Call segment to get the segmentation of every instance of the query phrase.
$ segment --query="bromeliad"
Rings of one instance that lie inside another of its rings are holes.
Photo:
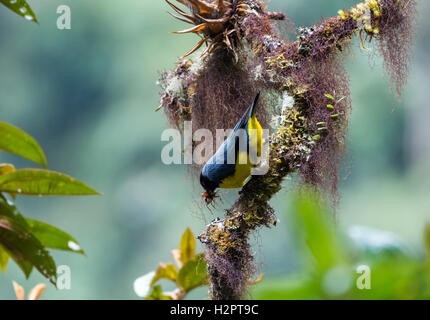
[[[263,14],[260,8],[252,8],[243,0],[176,0],[188,8],[189,12],[188,14],[168,0],[166,1],[179,16],[169,12],[170,15],[179,20],[193,25],[193,27],[172,33],[178,34],[195,33],[201,36],[202,39],[190,50],[183,55],[181,59],[185,58],[198,50],[206,43],[207,46],[200,56],[208,56],[212,53],[220,49],[226,49],[233,54],[237,62],[238,59],[236,48],[239,46],[241,37],[237,23],[236,18],[253,12],[257,14]]]

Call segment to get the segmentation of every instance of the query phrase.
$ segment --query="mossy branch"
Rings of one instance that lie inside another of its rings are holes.
[[[270,139],[269,170],[265,176],[253,176],[241,191],[238,199],[223,219],[217,219],[207,226],[199,238],[206,246],[206,257],[211,285],[210,295],[212,299],[238,299],[243,297],[255,269],[248,239],[252,231],[259,227],[275,225],[277,220],[268,202],[281,188],[283,179],[291,173],[298,172],[305,182],[330,193],[335,202],[337,198],[337,179],[338,164],[343,152],[350,107],[348,77],[342,65],[342,58],[346,55],[348,42],[354,35],[358,34],[364,47],[364,41],[378,40],[394,87],[399,95],[408,75],[409,52],[413,37],[413,26],[416,4],[414,0],[367,0],[348,11],[339,11],[339,15],[325,20],[310,28],[299,28],[298,41],[290,42],[281,38],[272,25],[272,20],[284,19],[283,13],[266,13],[261,2],[253,0],[234,1],[224,27],[233,38],[227,37],[228,45],[215,52],[196,61],[182,60],[175,71],[164,73],[160,81],[163,90],[161,102],[172,126],[182,128],[183,121],[192,119],[194,129],[205,128],[212,129],[233,127],[232,114],[240,114],[247,105],[249,92],[264,89],[267,98],[274,92],[284,99],[281,114],[274,114],[282,119],[280,126]],[[267,107],[259,116],[266,125],[271,113]],[[206,33],[206,37],[215,43],[220,35]],[[289,106],[287,99],[294,101]]]

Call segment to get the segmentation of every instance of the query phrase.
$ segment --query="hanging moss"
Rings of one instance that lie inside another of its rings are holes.
[[[379,46],[381,53],[384,58],[384,62],[387,72],[390,77],[392,85],[399,97],[405,85],[409,74],[409,67],[411,60],[411,48],[413,45],[415,37],[415,24],[417,12],[416,4],[415,0],[404,1],[394,0],[381,0],[381,5],[383,9],[379,24]]]

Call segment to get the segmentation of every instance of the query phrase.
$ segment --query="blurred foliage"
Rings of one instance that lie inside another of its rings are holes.
[[[37,19],[35,14],[27,2],[28,1],[22,0],[0,0],[0,4],[1,3],[8,8],[17,14],[23,17],[27,20],[37,22]]]
[[[404,242],[392,233],[364,227],[354,226],[348,232],[344,232],[335,225],[328,209],[318,195],[309,190],[295,194],[291,214],[294,225],[297,229],[295,236],[296,247],[303,252],[302,256],[304,268],[299,273],[280,278],[273,278],[263,282],[260,286],[256,287],[253,293],[254,298],[261,299],[430,299],[430,252],[427,248],[427,255],[423,256],[416,255],[408,249]],[[430,244],[430,228],[427,227],[425,236],[428,249]]]
[[[134,284],[134,289],[137,295],[148,300],[177,300],[184,299],[188,293],[194,289],[208,284],[206,262],[204,259],[204,254],[195,254],[195,237],[188,227],[181,238],[179,249],[172,250],[172,254],[176,262],[177,268],[172,263],[168,264],[160,263],[158,268],[154,271],[147,274],[137,279]],[[163,292],[161,285],[154,285],[161,279],[169,280],[175,283],[176,289],[171,292]]]
[[[47,249],[50,248],[85,254],[74,238],[65,232],[45,223],[35,220],[24,218],[10,199],[15,199],[17,195],[33,195],[42,196],[65,195],[94,195],[99,194],[81,182],[64,174],[40,169],[26,169],[16,170],[12,164],[0,164],[0,269],[5,272],[10,257],[14,260],[28,278],[34,267],[45,277],[55,285],[57,276],[56,264]],[[7,123],[0,122],[0,150],[12,153],[33,161],[46,167],[47,162],[43,151],[34,138],[23,131]]]

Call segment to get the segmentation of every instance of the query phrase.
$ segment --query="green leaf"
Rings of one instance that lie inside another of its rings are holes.
[[[6,271],[7,266],[10,256],[8,252],[0,245],[0,268],[3,273],[7,272]]]
[[[0,164],[0,176],[1,176],[5,174],[11,173],[11,172],[15,171],[15,167],[11,164]]]
[[[20,129],[13,126],[4,122],[0,122],[0,150],[1,150],[17,155],[35,162],[45,167],[47,166],[47,161],[43,151],[34,138],[29,135]]]
[[[49,253],[38,239],[32,234],[30,229],[24,218],[20,214],[15,207],[11,205],[2,199],[0,199],[0,243],[17,263],[28,278],[32,269],[30,265],[34,266],[39,272],[55,285],[56,281],[56,266],[54,261]]]
[[[197,287],[207,284],[207,265],[204,259],[204,254],[200,254],[195,256],[193,260],[188,261],[180,270],[178,275],[177,282],[180,287],[187,292]]]
[[[334,106],[330,104],[328,104],[327,107],[328,108],[332,110],[334,110]]]
[[[294,198],[292,212],[295,225],[308,246],[317,264],[321,270],[327,270],[335,265],[342,264],[345,258],[340,241],[336,236],[334,224],[332,220],[330,211],[321,198],[317,193],[310,189],[305,189],[306,191],[297,192]]]
[[[187,228],[182,236],[180,243],[180,261],[185,264],[186,263],[194,258],[195,254],[195,245],[196,245],[194,236],[190,228]]]
[[[156,271],[155,275],[152,280],[149,286],[153,286],[158,280],[163,279],[169,280],[172,281],[176,281],[178,274],[177,270],[173,264],[167,264],[160,263],[160,264]]]
[[[173,300],[171,296],[167,295],[164,295],[162,291],[162,287],[160,285],[156,285],[151,292],[146,298],[146,300]]]
[[[55,227],[45,223],[35,220],[26,218],[26,221],[31,231],[36,238],[41,242],[43,246],[47,248],[67,251],[79,253],[85,255],[85,253],[80,247],[78,243],[75,238],[63,231]]]
[[[330,98],[328,99],[334,100],[334,97],[330,94],[325,94],[325,97]]]
[[[36,22],[37,24],[37,19],[33,11],[26,1],[24,0],[18,0],[14,1],[10,0],[0,0],[0,4],[1,3],[14,12],[19,15],[23,17],[27,20]]]
[[[83,183],[67,175],[47,170],[33,169],[21,169],[0,177],[0,192],[5,192],[13,194],[30,195],[60,196],[79,195],[98,195],[100,194]]]
[[[29,278],[31,274],[33,269],[33,265],[25,260],[24,258],[16,255],[11,254],[7,249],[3,247],[5,254],[15,262],[22,271],[26,277],[27,278]],[[7,264],[5,267],[5,271],[6,270]]]
[[[10,253],[10,255],[13,261],[17,264],[24,274],[28,280],[33,270],[33,265],[25,260],[24,258]]]

